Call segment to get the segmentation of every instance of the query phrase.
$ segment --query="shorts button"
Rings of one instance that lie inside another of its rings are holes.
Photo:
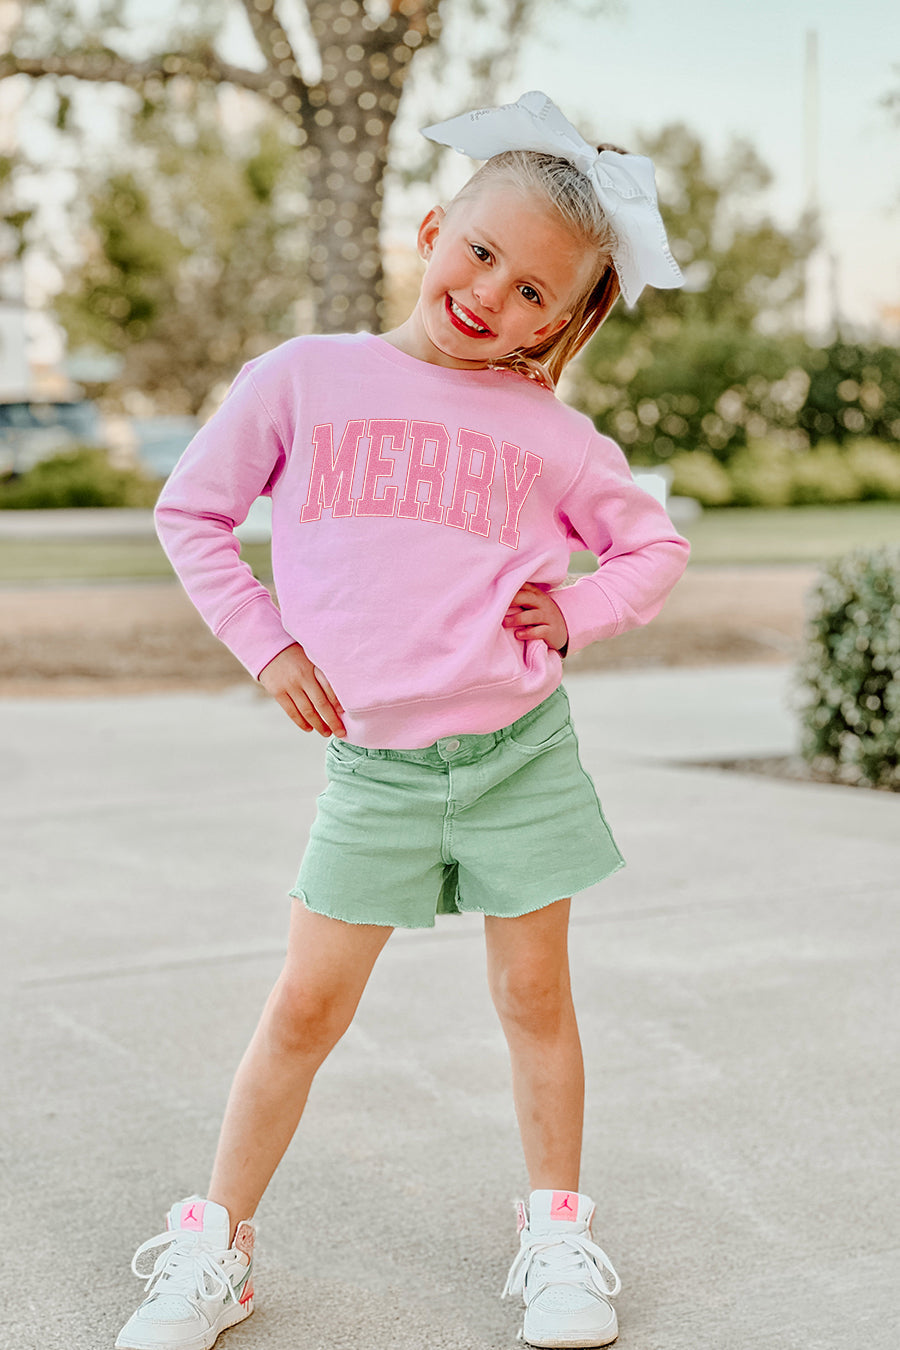
[[[460,747],[460,741],[455,738],[450,738],[444,742],[444,749],[449,753],[455,753]]]

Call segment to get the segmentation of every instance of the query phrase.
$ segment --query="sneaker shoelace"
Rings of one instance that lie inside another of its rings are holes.
[[[534,1234],[524,1241],[510,1269],[502,1297],[525,1292],[526,1281],[537,1291],[549,1284],[567,1284],[577,1288],[587,1288],[606,1299],[614,1297],[621,1290],[621,1282],[607,1254],[592,1241],[588,1230],[575,1233]]]
[[[199,1295],[207,1300],[226,1296],[237,1302],[237,1296],[229,1281],[223,1275],[221,1266],[213,1254],[200,1243],[196,1237],[179,1232],[168,1231],[147,1240],[138,1247],[132,1261],[132,1269],[137,1278],[146,1278],[145,1291],[178,1295],[194,1301]],[[158,1247],[162,1248],[148,1277],[138,1267],[139,1257]]]

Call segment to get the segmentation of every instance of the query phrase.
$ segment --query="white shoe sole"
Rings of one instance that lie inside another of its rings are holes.
[[[115,1342],[115,1350],[211,1350],[219,1334],[244,1320],[253,1312],[254,1300],[252,1296],[246,1303],[228,1306],[207,1332],[187,1340],[168,1342],[152,1339],[141,1339],[137,1336],[127,1335],[124,1328]]]
[[[591,1350],[610,1345],[617,1339],[618,1329],[617,1328],[600,1339],[593,1337],[587,1339],[580,1337],[576,1339],[542,1338],[538,1340],[534,1340],[523,1334],[522,1341],[526,1345],[535,1347],[539,1350]]]
[[[529,1330],[527,1323],[528,1319],[526,1314],[526,1324],[521,1334],[521,1338],[524,1343],[539,1350],[591,1350],[610,1345],[617,1339],[618,1333],[617,1320],[614,1313],[612,1320],[603,1331],[592,1334],[582,1331],[563,1333],[540,1332],[535,1329]]]

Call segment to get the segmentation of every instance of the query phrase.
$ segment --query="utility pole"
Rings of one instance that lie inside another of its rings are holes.
[[[804,113],[804,210],[818,222],[820,216],[818,151],[819,147],[819,90],[818,67],[818,34],[816,30],[808,29],[805,38],[804,84],[803,89]],[[814,295],[816,267],[816,250],[806,261],[804,272],[803,303],[803,327],[811,340],[815,336]]]
[[[805,146],[804,167],[805,205],[808,210],[818,211],[819,90],[818,69],[818,32],[811,29],[806,31],[804,85],[804,138]]]
[[[823,239],[822,244],[807,260],[804,275],[803,325],[810,341],[822,340],[827,335],[831,338],[839,338],[841,331],[840,296],[840,262],[837,252]],[[821,210],[819,164],[820,150],[820,93],[818,32],[814,28],[806,31],[804,74],[804,210],[821,225]]]
[[[832,249],[829,254],[830,272],[829,270],[831,311],[831,322],[834,340],[840,340],[842,336],[842,324],[840,308],[840,262],[837,252]]]

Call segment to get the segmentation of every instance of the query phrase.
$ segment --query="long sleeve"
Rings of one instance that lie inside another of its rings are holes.
[[[239,556],[241,547],[233,529],[244,520],[255,498],[270,492],[286,461],[283,440],[253,381],[250,362],[240,371],[220,409],[194,437],[163,489],[155,513],[158,536],[192,602],[217,637],[225,643],[254,677],[282,650],[295,641],[283,626],[280,614],[269,593]]]
[[[575,584],[552,592],[566,620],[569,634],[568,652],[574,652],[598,640],[608,638],[649,622],[656,615],[686,566],[690,544],[676,532],[663,507],[635,482],[623,453],[611,439],[592,433],[579,473],[559,505],[574,538],[596,553],[600,562],[596,572],[580,578]]]

